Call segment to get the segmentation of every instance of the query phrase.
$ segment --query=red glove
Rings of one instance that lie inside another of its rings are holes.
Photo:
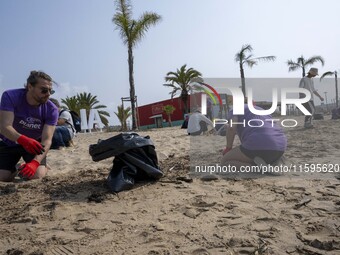
[[[25,178],[30,179],[33,177],[36,172],[36,171],[40,164],[38,161],[34,160],[30,161],[32,162],[22,164],[19,168],[19,172],[20,171],[18,175],[21,177]]]
[[[25,150],[31,154],[35,155],[40,154],[41,154],[46,150],[44,150],[42,145],[37,141],[24,135],[22,135],[18,138],[17,142],[21,145],[22,145]]]
[[[222,154],[224,155],[233,149],[231,148],[226,147],[223,151]]]

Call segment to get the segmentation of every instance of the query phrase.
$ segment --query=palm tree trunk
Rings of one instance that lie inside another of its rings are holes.
[[[337,71],[334,72],[335,76],[335,84],[336,94],[335,92],[336,100],[336,108],[340,107],[339,106],[338,101],[338,88],[337,75]]]
[[[300,62],[302,70],[302,78],[306,76],[305,61],[305,59],[301,56],[298,60],[298,64]]]
[[[133,64],[134,60],[133,56],[132,45],[129,45],[128,48],[128,56],[129,74],[130,92],[131,107],[132,119],[132,129],[135,130],[137,129],[136,120],[135,100],[135,89],[133,73]]]
[[[245,86],[245,80],[244,71],[241,61],[240,63],[240,70],[241,80],[242,90],[244,97],[246,97]]]
[[[169,126],[172,127],[171,117],[170,113],[168,116]]]
[[[123,120],[122,125],[122,131],[127,131],[127,125],[126,120]]]
[[[188,108],[187,104],[188,100],[188,95],[186,94],[182,94],[181,96],[184,106],[184,114],[187,114],[188,112]]]
[[[305,72],[305,67],[304,60],[301,56],[301,60],[302,72],[302,77],[305,77],[306,73]]]

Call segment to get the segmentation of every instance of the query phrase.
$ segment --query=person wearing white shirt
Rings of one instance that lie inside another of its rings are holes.
[[[311,122],[312,122],[312,118],[315,112],[314,97],[314,95],[318,96],[322,102],[325,99],[316,91],[314,87],[314,83],[312,78],[318,75],[318,70],[319,69],[311,67],[307,75],[300,80],[299,87],[302,88],[309,90],[311,94],[311,100],[307,102],[302,105],[309,111],[313,114],[310,116],[306,116],[305,119],[304,127],[307,128],[312,128],[313,126]],[[304,94],[300,94],[300,98],[305,96]]]
[[[57,124],[55,131],[53,135],[51,148],[54,149],[62,149],[69,146],[73,144],[72,139],[74,138],[76,130],[75,129],[73,121],[70,112],[66,110],[62,110],[58,101],[58,100],[57,100],[53,98],[49,99],[58,107],[59,112],[59,116]]]
[[[214,128],[212,121],[205,116],[198,110],[197,111],[190,115],[188,123],[187,132],[190,135],[199,135],[203,133],[204,134],[209,128],[212,129]]]

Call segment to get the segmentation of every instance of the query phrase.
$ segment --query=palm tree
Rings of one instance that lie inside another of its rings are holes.
[[[240,51],[236,53],[235,58],[235,62],[239,62],[241,80],[242,88],[243,95],[245,96],[245,81],[244,68],[244,64],[246,64],[251,68],[255,65],[257,65],[259,61],[275,61],[276,57],[274,56],[254,57],[251,53],[253,50],[252,46],[248,44],[244,45],[243,45]],[[249,52],[249,55],[246,55],[247,52]]]
[[[338,88],[337,75],[337,71],[332,72],[330,71],[323,73],[321,77],[320,78],[320,82],[324,77],[329,76],[333,76],[334,74],[335,78],[335,95],[336,103],[336,107],[337,109],[339,107],[338,102]]]
[[[155,13],[147,12],[143,13],[141,17],[137,20],[132,19],[132,7],[129,0],[116,0],[116,12],[113,17],[112,21],[116,26],[119,31],[124,44],[127,45],[128,51],[129,80],[130,86],[130,94],[132,117],[132,127],[134,130],[137,129],[136,115],[135,102],[135,88],[133,71],[134,63],[133,49],[141,40],[145,35],[145,34],[151,26],[156,24],[161,20],[161,16]]]
[[[78,104],[79,109],[85,109],[86,111],[87,118],[88,118],[90,110],[93,109],[97,109],[102,122],[106,127],[108,124],[108,119],[104,116],[110,117],[110,115],[107,111],[101,110],[99,109],[107,108],[107,106],[103,105],[96,105],[100,102],[97,100],[97,96],[94,96],[90,93],[82,92],[84,93],[77,94],[76,96]]]
[[[169,72],[166,74],[165,81],[171,83],[164,84],[162,85],[172,88],[172,90],[170,93],[172,99],[179,91],[180,93],[180,97],[184,105],[184,114],[188,113],[188,105],[187,105],[189,94],[192,88],[191,89],[190,83],[194,80],[198,78],[202,79],[201,78],[202,74],[196,70],[192,68],[186,69],[186,64],[179,69],[178,68],[176,72]]]
[[[163,111],[168,115],[169,126],[172,127],[171,116],[176,109],[173,105],[167,105],[163,107]]]
[[[62,106],[62,108],[67,109],[74,111],[75,111],[79,116],[80,112],[81,107],[80,109],[78,101],[76,97],[77,96],[68,97],[68,95],[65,99],[61,99],[61,102],[66,106]]]
[[[106,117],[105,116],[109,117],[111,115],[107,112],[102,110],[98,110],[99,109],[106,108],[106,106],[104,105],[95,105],[100,102],[97,100],[97,96],[92,96],[91,93],[87,94],[88,93],[84,92],[71,97],[66,97],[65,99],[61,99],[61,101],[65,106],[62,107],[74,111],[80,116],[80,109],[86,109],[86,114],[88,119],[90,109],[97,109],[100,116],[102,123],[107,126],[108,125],[108,121]]]
[[[308,66],[312,65],[317,62],[320,62],[324,67],[324,59],[320,56],[313,56],[308,59],[305,59],[301,54],[301,57],[297,58],[297,61],[295,62],[292,60],[291,59],[287,61],[287,64],[289,68],[288,70],[289,72],[294,71],[295,71],[301,68],[302,70],[302,77],[305,77],[306,73],[305,68]]]
[[[131,108],[129,107],[125,108],[127,109],[122,108],[124,107],[122,104],[121,106],[117,106],[117,112],[114,112],[115,114],[118,118],[121,124],[121,129],[122,131],[126,131],[127,129],[127,122],[126,124],[127,119],[131,116]]]

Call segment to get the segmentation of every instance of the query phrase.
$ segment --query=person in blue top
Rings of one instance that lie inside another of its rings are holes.
[[[0,105],[0,181],[12,181],[16,175],[17,171],[16,166],[21,158],[26,162],[19,167],[19,175],[25,179],[33,179],[45,177],[47,171],[46,162],[46,156],[50,148],[53,135],[58,118],[58,109],[49,99],[50,95],[54,93],[52,89],[52,78],[44,72],[38,71],[31,71],[24,89],[13,89],[3,92]]]
[[[221,161],[222,165],[230,165],[235,166],[238,168],[242,166],[255,165],[254,161],[256,158],[267,164],[271,164],[280,159],[283,155],[287,146],[287,139],[282,129],[273,121],[271,115],[266,115],[262,116],[253,114],[249,109],[248,105],[244,105],[244,115],[234,115],[232,109],[228,115],[228,121],[229,125],[227,128],[226,141],[227,139],[227,145],[223,152],[223,157]],[[237,133],[241,143],[240,146],[233,147],[234,140]],[[261,107],[253,106],[258,110],[263,110]]]

